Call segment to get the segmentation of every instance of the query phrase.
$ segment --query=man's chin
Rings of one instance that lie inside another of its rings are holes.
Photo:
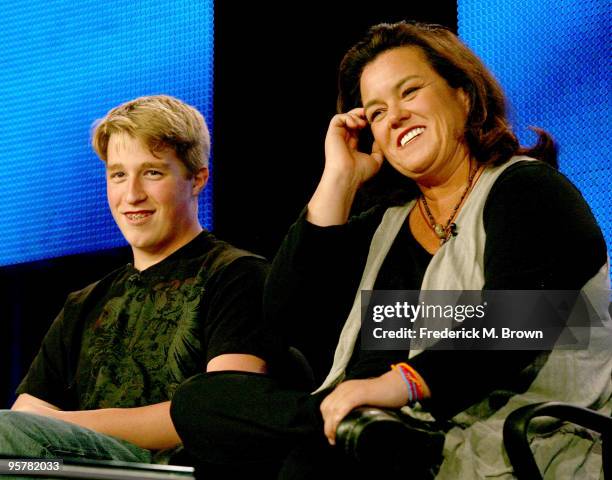
[[[145,251],[151,250],[155,250],[155,242],[150,236],[129,234],[128,235],[124,234],[124,237],[129,245],[134,249]]]

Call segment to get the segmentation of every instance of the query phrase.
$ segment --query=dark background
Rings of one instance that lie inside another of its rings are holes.
[[[457,24],[456,3],[452,1],[417,2],[375,1],[367,3],[367,9],[359,8],[357,2],[326,2],[336,8],[314,8],[311,2],[285,2],[283,7],[265,5],[261,2],[249,2],[236,18],[232,2],[217,1],[216,14],[214,165],[215,230],[224,239],[270,257],[274,254],[285,233],[313,193],[324,164],[323,143],[329,121],[335,112],[336,98],[337,68],[344,54],[373,24],[408,19],[443,24],[456,31]]]
[[[218,0],[215,6],[215,85],[213,139],[214,171],[214,231],[219,237],[272,259],[284,235],[312,194],[323,167],[323,142],[328,123],[335,110],[337,67],[345,51],[362,36],[371,24],[409,19],[443,24],[456,32],[457,25],[456,2],[447,0],[420,2],[373,1],[367,4],[352,2],[287,2],[277,5],[261,2],[237,2]],[[0,268],[0,408],[8,408],[13,400],[14,389],[25,373],[48,327],[60,309],[68,292],[81,288],[131,259],[129,249],[125,248],[52,259]]]

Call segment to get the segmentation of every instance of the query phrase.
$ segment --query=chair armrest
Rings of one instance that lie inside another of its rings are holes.
[[[397,470],[402,470],[404,474],[408,471],[417,478],[417,472],[425,472],[420,475],[431,474],[441,463],[444,440],[444,433],[425,422],[420,422],[397,411],[371,407],[361,407],[353,410],[340,422],[336,432],[336,446],[341,449],[348,455],[361,463],[371,465],[384,463]]]
[[[541,475],[532,453],[527,435],[529,423],[533,418],[542,417],[552,417],[579,425],[602,434],[604,470],[607,479],[612,473],[610,469],[610,462],[612,458],[612,417],[608,417],[589,409],[559,402],[546,402],[521,407],[512,412],[505,420],[503,430],[504,445],[516,476],[520,479],[542,479]]]

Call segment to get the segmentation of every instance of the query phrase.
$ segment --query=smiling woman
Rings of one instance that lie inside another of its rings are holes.
[[[482,340],[482,349],[456,349],[442,338],[435,348],[419,349],[408,341],[403,350],[367,350],[360,338],[363,290],[455,291],[466,291],[509,290],[581,290],[601,318],[608,318],[606,246],[600,230],[580,192],[556,169],[556,152],[550,136],[541,130],[536,147],[521,148],[506,118],[504,93],[482,62],[449,31],[439,26],[404,23],[376,25],[346,54],[340,66],[338,112],[330,121],[325,140],[325,168],[307,208],[290,230],[275,259],[267,281],[264,302],[265,314],[314,365],[321,384],[314,394],[291,391],[266,379],[230,373],[185,386],[190,398],[200,395],[196,425],[174,418],[186,446],[204,461],[237,466],[277,454],[283,478],[384,477],[457,479],[505,476],[511,471],[502,446],[502,423],[512,408],[530,401],[563,400],[591,408],[611,408],[612,329],[594,328],[586,350],[503,350],[492,335]],[[420,418],[432,416],[446,428],[445,451],[419,452],[420,445],[406,445],[402,470],[391,472],[392,464],[356,465],[334,446],[338,424],[353,408],[364,405],[396,408]],[[540,439],[555,456],[555,462],[543,461],[547,477],[558,478],[562,472],[585,472],[584,477],[598,478],[598,452],[590,439],[570,440],[559,431]],[[408,184],[406,203],[389,208],[383,203],[349,219],[356,192],[369,180],[375,178],[386,160]],[[465,319],[461,326],[466,332],[495,329],[496,315],[487,311],[483,318]],[[535,328],[540,312],[512,317],[512,327]],[[554,329],[563,329],[568,318],[556,315]],[[372,133],[370,144],[364,147],[363,135]],[[324,346],[335,343],[335,351]]]

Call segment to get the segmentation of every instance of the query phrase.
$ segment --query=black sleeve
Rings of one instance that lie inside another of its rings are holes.
[[[321,227],[308,223],[305,209],[289,231],[274,259],[264,294],[264,310],[267,322],[282,333],[286,343],[299,349],[311,364],[317,381],[327,374],[341,329],[350,309],[364,267],[371,238],[384,212],[380,209],[373,209],[357,217],[353,218],[345,225]]]
[[[74,320],[70,314],[73,293],[71,294],[63,308],[52,324],[44,338],[39,351],[33,361],[26,375],[16,390],[17,395],[24,393],[29,394],[63,409],[74,409],[75,401],[71,393],[71,356],[73,352],[73,340]]]
[[[606,248],[603,236],[586,202],[578,190],[558,171],[540,162],[522,162],[508,168],[496,181],[488,197],[483,214],[486,235],[485,256],[485,290],[579,290],[606,262]],[[468,407],[495,389],[510,388],[520,372],[541,353],[536,351],[443,351],[425,351],[410,361],[427,382],[433,392],[429,407],[438,417],[449,417]]]
[[[274,355],[279,343],[276,339],[277,335],[263,324],[262,305],[263,288],[269,267],[265,260],[252,256],[243,256],[230,263],[213,276],[206,285],[205,305],[206,313],[203,324],[206,350],[206,364],[214,357],[224,354],[238,353],[255,355],[267,361]]]
[[[586,201],[574,185],[563,175],[555,169],[541,162],[522,162],[508,168],[494,185],[485,206],[483,219],[487,237],[485,248],[485,289],[522,289],[579,290],[606,262],[607,255],[604,237]]]

